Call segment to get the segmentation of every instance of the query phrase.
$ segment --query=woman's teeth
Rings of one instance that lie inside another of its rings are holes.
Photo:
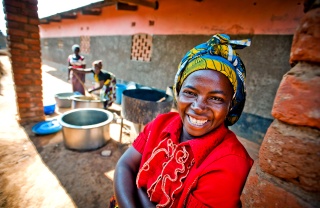
[[[198,120],[190,116],[189,117],[190,122],[194,125],[201,126],[209,120]]]

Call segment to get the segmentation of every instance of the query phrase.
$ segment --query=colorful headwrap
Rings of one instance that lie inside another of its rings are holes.
[[[244,107],[246,94],[245,85],[246,70],[242,61],[234,49],[241,49],[251,45],[251,39],[239,40],[230,40],[230,36],[223,34],[215,34],[210,40],[195,47],[186,53],[179,65],[177,73],[175,77],[173,88],[175,99],[177,99],[179,93],[182,85],[186,78],[192,73],[198,70],[202,70],[211,69],[223,73],[228,78],[232,85],[234,90],[234,94],[232,102],[232,107],[227,116],[226,125],[231,126],[239,119]]]

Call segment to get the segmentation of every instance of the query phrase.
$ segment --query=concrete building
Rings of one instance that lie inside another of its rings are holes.
[[[266,131],[273,119],[271,112],[275,94],[283,75],[290,69],[289,58],[293,35],[303,14],[303,2],[299,0],[287,1],[235,1],[231,0],[219,1],[209,1],[189,0],[181,2],[180,0],[161,0],[159,1],[119,1],[123,2],[149,2],[149,4],[135,4],[117,3],[113,1],[103,1],[40,19],[40,31],[42,60],[65,64],[67,63],[67,57],[71,52],[71,46],[76,43],[80,44],[88,64],[97,59],[102,59],[107,70],[113,72],[120,79],[133,82],[163,90],[172,85],[178,65],[185,52],[189,50],[196,45],[206,41],[215,33],[225,33],[230,35],[232,39],[252,38],[252,46],[238,51],[247,67],[247,99],[244,111],[239,121],[232,128],[238,135],[260,144]]]
[[[247,66],[247,85],[248,99],[243,117],[240,123],[247,133],[265,134],[261,129],[264,125],[268,129],[261,146],[259,159],[255,161],[242,194],[243,207],[319,207],[320,179],[320,147],[319,78],[320,57],[319,46],[320,4],[318,0],[296,1],[267,1],[263,0],[255,2],[234,1],[184,1],[183,5],[177,1],[159,1],[159,9],[154,11],[154,3],[150,6],[147,1],[130,0],[143,4],[125,5],[113,1],[103,6],[83,8],[67,13],[41,20],[41,22],[52,21],[48,24],[41,24],[39,29],[39,21],[37,13],[37,0],[3,0],[8,26],[8,43],[19,112],[19,121],[23,123],[42,120],[43,116],[42,96],[41,61],[46,60],[60,63],[69,53],[71,45],[76,42],[89,45],[86,55],[89,62],[98,57],[107,63],[107,69],[113,72],[121,79],[134,81],[146,85],[162,89],[172,84],[172,77],[184,52],[200,42],[206,41],[212,34],[218,32],[231,34],[233,38],[250,37],[253,42],[251,47],[239,52]],[[147,41],[151,35],[151,55],[142,60],[133,60],[132,48],[136,35],[144,33]],[[252,141],[261,142],[262,137],[253,137]],[[69,31],[70,35],[63,35],[60,31]],[[116,10],[124,7],[130,11]],[[96,15],[88,17],[84,14]],[[104,14],[105,18],[99,20]],[[94,31],[98,33],[88,33]]]

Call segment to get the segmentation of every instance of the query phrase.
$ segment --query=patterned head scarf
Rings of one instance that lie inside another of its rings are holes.
[[[72,51],[74,52],[76,48],[80,49],[80,46],[78,44],[74,44],[72,47]]]
[[[182,85],[186,78],[192,73],[198,70],[204,70],[211,69],[220,72],[226,76],[232,84],[234,92],[232,103],[232,107],[227,116],[225,123],[230,126],[237,122],[242,112],[244,107],[246,94],[245,85],[246,70],[242,61],[234,49],[241,49],[251,45],[251,39],[239,40],[230,40],[230,36],[223,34],[215,34],[210,40],[195,47],[186,53],[179,65],[177,73],[175,77],[173,88],[175,100],[177,98]]]

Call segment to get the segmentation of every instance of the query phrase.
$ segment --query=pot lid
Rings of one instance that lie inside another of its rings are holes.
[[[32,127],[32,132],[39,135],[43,135],[55,133],[61,130],[62,128],[62,127],[56,118],[52,120],[48,121],[43,121],[36,124]]]

